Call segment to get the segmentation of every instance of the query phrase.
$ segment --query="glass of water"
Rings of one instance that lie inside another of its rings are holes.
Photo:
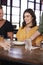
[[[27,50],[31,50],[32,48],[32,43],[31,39],[26,39],[25,42],[25,49]]]

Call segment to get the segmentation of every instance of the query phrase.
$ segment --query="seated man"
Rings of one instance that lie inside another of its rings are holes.
[[[35,33],[31,38],[33,40],[34,39],[41,34],[43,34],[43,13],[42,11],[41,21],[40,19],[39,27],[37,31]],[[43,5],[43,0],[41,0],[41,1]]]
[[[5,43],[4,39],[9,38],[12,40],[13,38],[13,27],[11,23],[7,20],[3,19],[3,9],[1,5],[0,6],[0,40],[1,44],[0,42],[0,47],[3,47],[5,49],[6,47],[6,49],[10,48],[11,45],[7,43]]]
[[[3,9],[1,5],[0,6],[0,36],[4,36],[2,37],[7,38],[13,39],[13,27],[11,23],[7,20],[3,19]]]

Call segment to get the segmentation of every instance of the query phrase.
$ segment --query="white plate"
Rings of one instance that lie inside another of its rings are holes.
[[[25,43],[24,42],[16,41],[12,41],[13,44],[18,45],[24,45]]]

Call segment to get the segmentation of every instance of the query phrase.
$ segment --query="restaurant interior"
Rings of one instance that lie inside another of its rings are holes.
[[[42,6],[41,0],[0,0],[0,5],[2,5],[4,11],[4,15],[3,18],[11,22],[13,26],[14,30],[14,32],[13,39],[16,40],[16,34],[20,26],[22,26],[23,18],[23,14],[24,10],[30,8],[34,11],[36,16],[37,26],[39,26],[40,18],[40,17],[42,14],[43,8],[43,4]],[[0,65],[15,65],[13,64],[17,65],[21,65],[19,64],[26,65],[43,65],[43,50],[39,50],[41,49],[38,47],[32,49],[34,50],[29,51],[31,50],[27,51],[29,50],[25,50],[25,46],[23,42],[23,46],[21,43],[21,45],[17,44],[19,45],[13,45],[15,46],[12,45],[11,51],[5,51],[7,50],[2,51],[4,50],[0,48]],[[9,41],[9,40],[8,39],[8,41]]]

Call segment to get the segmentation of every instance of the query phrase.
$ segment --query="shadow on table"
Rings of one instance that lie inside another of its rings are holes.
[[[21,65],[19,64],[24,65],[39,65],[37,64],[33,64],[29,63],[19,62],[15,62],[4,60],[0,60],[0,65]]]

